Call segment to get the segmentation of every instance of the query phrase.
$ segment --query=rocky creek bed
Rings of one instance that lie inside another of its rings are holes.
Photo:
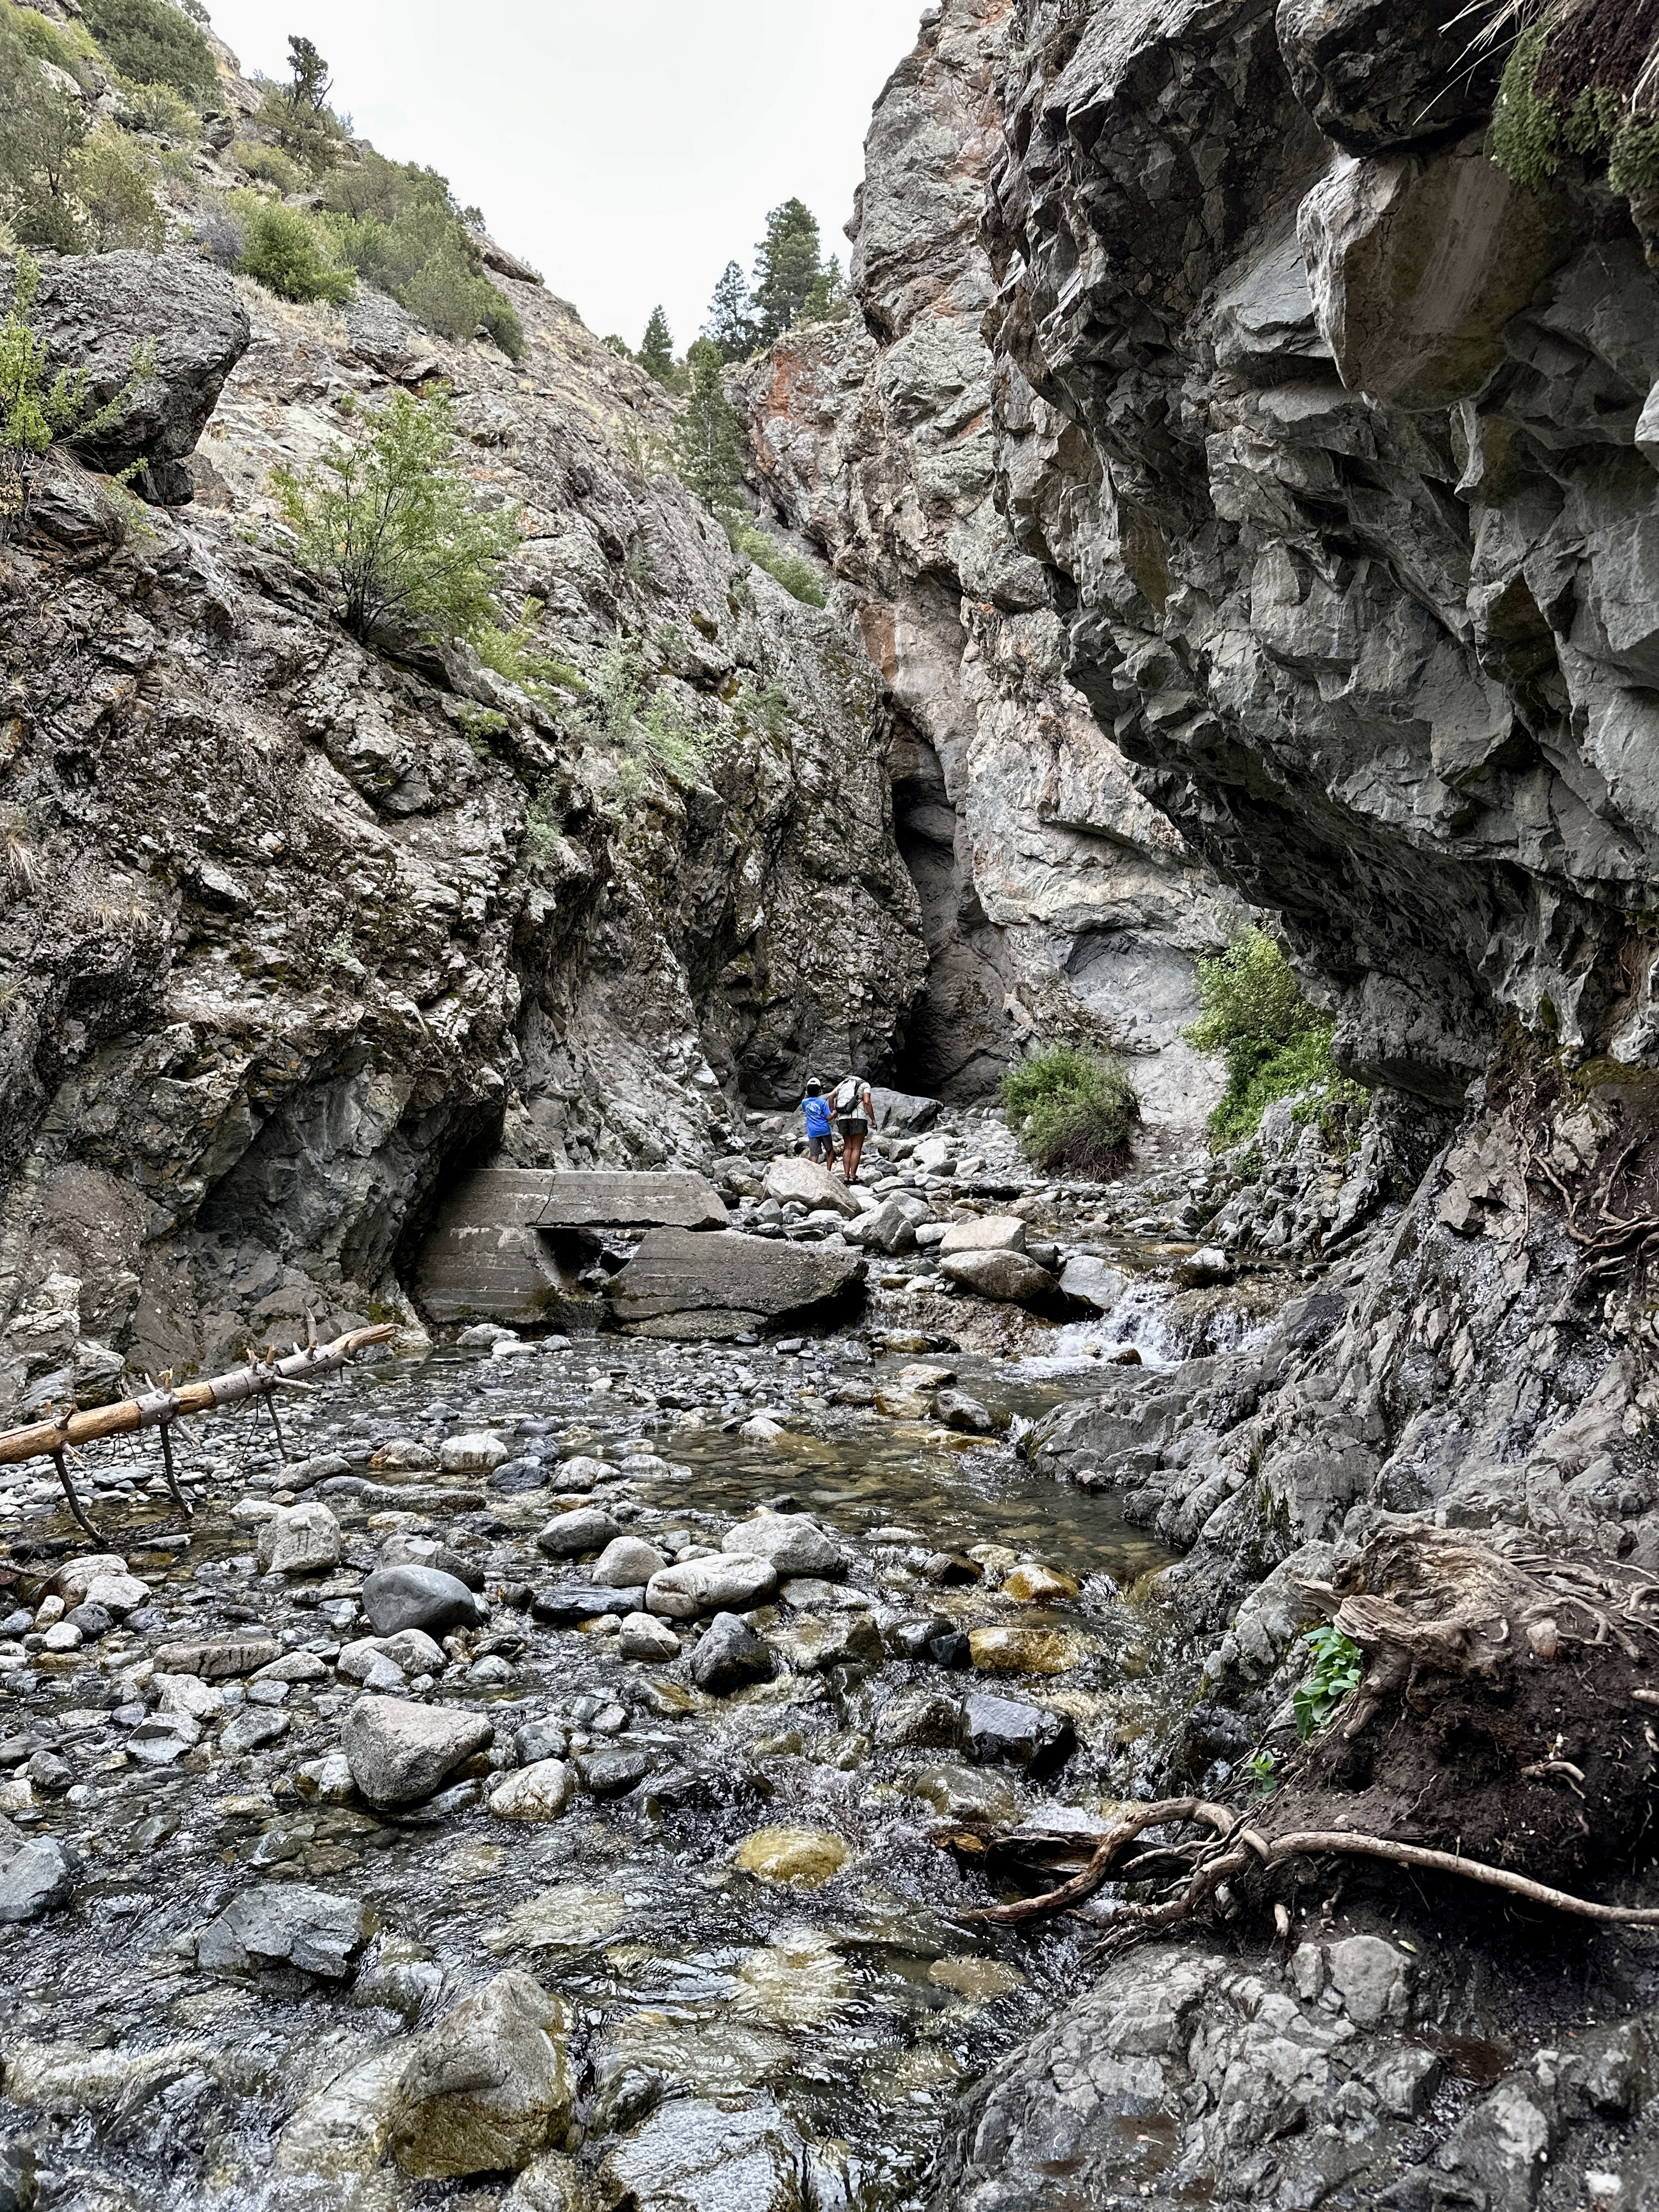
[[[953,1917],[994,1894],[969,1856],[940,1848],[939,1832],[1088,1818],[1155,1770],[1168,1722],[1156,1577],[1174,1556],[1101,1497],[1067,1501],[1000,1443],[836,1401],[961,1380],[1002,1420],[1042,1415],[1089,1376],[871,1350],[854,1336],[779,1350],[577,1341],[567,1347],[389,1361],[283,1413],[287,1466],[268,1427],[240,1417],[202,1424],[185,1472],[202,1504],[189,1525],[149,1489],[100,1493],[112,1550],[99,1560],[43,1498],[18,1524],[2,1622],[5,2111],[12,2199],[58,2205],[330,2203],[495,2203],[520,2167],[512,2203],[897,2204],[922,2202],[946,2116],[963,2083],[1037,2028],[1074,1989],[1088,1929],[1063,1922],[1032,1938],[986,1936]],[[792,1425],[770,1442],[738,1434],[730,1403],[774,1407]]]

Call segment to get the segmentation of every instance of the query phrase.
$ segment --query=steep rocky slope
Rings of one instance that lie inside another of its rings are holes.
[[[239,1337],[398,1302],[395,1253],[444,1169],[495,1144],[529,1164],[704,1158],[744,1092],[791,1091],[807,1071],[885,1054],[921,981],[917,898],[893,839],[880,680],[831,623],[749,568],[672,477],[644,475],[631,457],[667,424],[662,396],[538,284],[507,279],[529,338],[519,368],[484,344],[446,345],[368,290],[345,313],[290,307],[181,253],[94,257],[49,269],[41,322],[98,325],[111,354],[159,328],[168,385],[228,381],[187,469],[198,496],[131,525],[72,463],[44,491],[37,533],[0,553],[5,611],[4,1230],[5,1397],[30,1403],[93,1387],[117,1368],[215,1358]],[[548,704],[493,675],[466,648],[371,653],[346,637],[276,525],[269,471],[354,435],[390,390],[449,384],[481,497],[523,505],[523,533],[502,596],[545,602],[540,642],[585,673]],[[667,764],[600,699],[621,639],[637,690],[672,702],[696,739],[690,763]]]
[[[830,556],[842,587],[837,599],[891,687],[900,720],[893,769],[899,837],[921,891],[933,961],[927,993],[907,1040],[907,1067],[915,1082],[971,1098],[1032,1032],[1101,1036],[1131,1054],[1153,1130],[1189,1138],[1212,1098],[1209,1074],[1176,1034],[1192,1014],[1191,957],[1223,943],[1239,914],[1182,836],[1133,787],[1122,756],[1064,674],[1065,593],[1033,550],[1016,545],[996,503],[992,359],[979,329],[994,289],[977,229],[988,171],[1001,141],[994,74],[1013,17],[1010,0],[950,0],[925,20],[917,49],[897,69],[875,108],[854,235],[849,319],[794,331],[738,374],[759,490],[779,513]]]

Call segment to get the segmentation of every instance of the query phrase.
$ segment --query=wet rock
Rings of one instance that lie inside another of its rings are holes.
[[[593,2200],[580,2168],[572,2158],[559,2151],[542,2153],[520,2176],[506,2197],[501,2200],[500,2212],[592,2212]]]
[[[991,1626],[971,1628],[967,1634],[973,1666],[982,1672],[1058,1674],[1071,1671],[1088,1656],[1088,1646],[1083,1637],[1066,1630],[1021,1626]]]
[[[429,1567],[454,1577],[476,1593],[483,1589],[485,1578],[482,1569],[451,1546],[433,1538],[401,1531],[389,1537],[380,1550],[376,1565],[382,1569],[404,1565]]]
[[[931,1554],[924,1563],[923,1572],[927,1580],[941,1587],[972,1585],[983,1579],[984,1569],[981,1563],[963,1553],[941,1552]]]
[[[556,1720],[543,1719],[528,1723],[516,1731],[514,1739],[514,1752],[521,1767],[526,1767],[541,1762],[564,1759],[568,1747],[567,1732]]]
[[[905,1786],[911,1794],[929,1804],[944,1818],[1005,1823],[1017,1820],[1021,1807],[1014,1788],[1003,1775],[951,1761],[941,1761],[918,1770]]]
[[[633,2212],[696,2212],[719,2206],[719,2212],[801,2212],[804,2149],[799,2137],[769,2097],[741,2106],[677,2100],[661,2107],[605,2159],[599,2179],[607,2203],[633,2207]]]
[[[1003,1250],[959,1253],[940,1261],[940,1273],[975,1296],[995,1302],[1031,1306],[1051,1297],[1058,1288],[1056,1279],[1021,1252]]]
[[[784,1206],[794,1202],[806,1206],[809,1210],[830,1209],[843,1219],[857,1219],[862,1212],[859,1202],[842,1178],[832,1175],[820,1164],[801,1158],[775,1158],[768,1168],[763,1185],[765,1195]]]
[[[591,1570],[592,1581],[599,1585],[621,1589],[637,1589],[648,1584],[653,1576],[663,1571],[669,1564],[653,1545],[638,1537],[623,1534],[611,1540]]]
[[[566,2052],[567,2023],[563,2006],[526,1972],[509,1969],[460,2004],[416,2042],[399,2084],[398,2110],[388,2138],[392,2156],[404,2172],[420,2179],[440,2179],[520,2168],[562,2136],[570,2120],[573,2089]]]
[[[293,1575],[325,1571],[337,1565],[342,1556],[342,1533],[337,1518],[325,1504],[315,1503],[276,1509],[274,1516],[260,1525],[258,1541],[258,1558],[260,1572]]]
[[[33,2145],[14,2142],[0,2143],[0,2212],[32,2212],[37,2200],[37,2159]]]
[[[370,1803],[390,1806],[412,1803],[432,1795],[458,1766],[494,1741],[494,1725],[481,1715],[457,1708],[422,1705],[392,1698],[368,1695],[350,1710],[341,1729],[341,1743],[356,1788]]]
[[[590,1492],[599,1481],[616,1477],[620,1470],[611,1462],[588,1455],[577,1453],[561,1460],[553,1472],[552,1479],[555,1487],[568,1492]]]
[[[855,1241],[868,1249],[889,1256],[896,1256],[916,1250],[918,1222],[926,1218],[927,1208],[920,1201],[891,1197],[857,1223]]]
[[[556,1516],[536,1534],[536,1547],[552,1558],[572,1558],[603,1549],[623,1534],[622,1528],[609,1514],[598,1508],[579,1508]]]
[[[618,1642],[620,1655],[626,1659],[666,1662],[678,1656],[681,1648],[679,1638],[665,1622],[643,1611],[629,1613],[623,1620]]]
[[[71,1609],[65,1616],[65,1625],[78,1631],[83,1640],[94,1640],[108,1632],[113,1625],[113,1617],[103,1606],[87,1601]]]
[[[244,1974],[263,1965],[290,1965],[314,1976],[342,1980],[369,1934],[368,1915],[362,1901],[296,1883],[270,1883],[239,1893],[197,1938],[197,1963],[205,1970]]]
[[[1079,1587],[1074,1577],[1062,1571],[1029,1563],[1017,1567],[1006,1577],[1000,1587],[1003,1595],[1022,1604],[1047,1605],[1075,1601],[1079,1595]]]
[[[32,1921],[68,1903],[72,1895],[78,1862],[63,1844],[54,1838],[42,1837],[19,1843],[0,1841],[0,1923],[13,1924]]]
[[[430,1472],[438,1469],[437,1455],[427,1445],[411,1438],[392,1438],[370,1455],[369,1464],[371,1470]]]
[[[884,1747],[953,1746],[957,1739],[961,1710],[955,1700],[925,1688],[905,1691],[887,1702],[876,1723],[875,1741]]]
[[[690,1660],[691,1676],[698,1687],[711,1694],[724,1695],[752,1683],[771,1679],[775,1670],[773,1654],[764,1641],[732,1613],[720,1612],[698,1641]]]
[[[282,1656],[282,1646],[273,1638],[262,1636],[225,1637],[204,1642],[183,1642],[160,1645],[153,1654],[155,1671],[196,1676],[209,1683],[252,1674]]]
[[[511,1449],[501,1437],[487,1431],[459,1435],[447,1438],[440,1448],[439,1462],[442,1471],[449,1474],[491,1472],[513,1457]]]
[[[932,1614],[922,1618],[894,1622],[887,1629],[884,1640],[893,1656],[902,1659],[919,1660],[925,1657],[929,1645],[935,1638],[955,1632],[955,1624],[943,1614]]]
[[[526,1765],[507,1776],[489,1796],[486,1807],[494,1817],[514,1821],[545,1822],[557,1819],[569,1803],[574,1784],[569,1766],[561,1758],[548,1758]]]
[[[856,1308],[863,1291],[864,1264],[856,1254],[823,1245],[801,1245],[728,1233],[714,1235],[666,1229],[647,1235],[632,1261],[606,1287],[616,1318],[629,1333],[674,1339],[728,1340],[766,1326],[829,1321]]]
[[[431,1568],[407,1566],[378,1570],[365,1579],[359,1596],[363,1610],[378,1635],[389,1636],[406,1629],[417,1629],[437,1638],[452,1630],[477,1626],[486,1617],[479,1601],[459,1579]]]
[[[1326,1954],[1328,1978],[1351,2019],[1361,2028],[1373,2028],[1387,2020],[1403,2020],[1407,2014],[1412,1979],[1412,1960],[1393,1945],[1375,1936],[1355,1936],[1330,1945]]]
[[[594,1796],[601,1799],[622,1796],[647,1779],[653,1771],[654,1763],[649,1753],[641,1751],[620,1748],[577,1755],[574,1764],[585,1788]]]
[[[88,1597],[93,1583],[103,1577],[128,1575],[127,1562],[123,1557],[112,1553],[95,1553],[72,1559],[61,1567],[46,1581],[42,1602],[48,1605],[56,1598],[64,1608],[72,1607]],[[148,1589],[141,1583],[139,1603],[148,1597]]]
[[[1069,1718],[1023,1701],[975,1693],[963,1701],[959,1739],[970,1757],[982,1765],[1005,1760],[1039,1776],[1060,1765],[1075,1747],[1075,1734]]]
[[[814,1673],[855,1663],[878,1663],[884,1655],[880,1632],[872,1614],[863,1610],[821,1616],[800,1616],[791,1627],[776,1634],[777,1646],[797,1673]]]
[[[827,1832],[779,1826],[755,1831],[743,1841],[734,1855],[733,1864],[766,1881],[810,1888],[820,1887],[840,1872],[850,1856],[849,1847],[842,1838]]]
[[[1013,1215],[991,1215],[951,1224],[939,1248],[942,1257],[975,1252],[1024,1252],[1026,1243],[1027,1227],[1024,1219]]]
[[[933,1401],[933,1417],[955,1431],[969,1434],[982,1435],[992,1433],[995,1425],[991,1413],[981,1402],[964,1391],[947,1389],[939,1392]]]
[[[605,1614],[623,1618],[641,1608],[647,1593],[637,1588],[630,1589],[574,1582],[546,1586],[532,1594],[530,1609],[533,1620],[550,1626],[573,1626]]]
[[[228,1721],[219,1737],[220,1750],[228,1757],[240,1756],[276,1742],[287,1733],[289,1724],[287,1715],[262,1706],[251,1705]]]
[[[751,1553],[725,1553],[672,1566],[653,1577],[647,1587],[644,1609],[672,1619],[692,1619],[707,1613],[750,1608],[772,1595],[777,1587],[777,1573],[769,1559]]]
[[[842,1547],[806,1514],[763,1512],[731,1528],[720,1540],[723,1553],[769,1560],[778,1577],[828,1577],[845,1574],[848,1562]]]

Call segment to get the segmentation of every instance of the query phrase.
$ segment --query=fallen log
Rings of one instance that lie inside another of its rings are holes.
[[[170,1371],[163,1375],[161,1387],[105,1407],[69,1412],[0,1434],[0,1465],[13,1465],[37,1457],[52,1459],[74,1517],[94,1540],[102,1540],[80,1504],[64,1455],[68,1449],[152,1428],[161,1431],[164,1471],[175,1501],[189,1511],[174,1479],[168,1430],[179,1419],[259,1400],[269,1402],[281,1387],[305,1387],[309,1379],[342,1368],[370,1346],[390,1340],[396,1332],[391,1324],[376,1324],[348,1333],[325,1345],[313,1340],[280,1359],[272,1352],[216,1376],[174,1389]]]

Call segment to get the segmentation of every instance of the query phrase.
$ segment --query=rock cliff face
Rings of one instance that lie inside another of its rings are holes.
[[[214,1358],[237,1340],[399,1301],[393,1261],[441,1175],[496,1145],[520,1163],[649,1164],[706,1158],[743,1095],[791,1091],[807,1071],[883,1057],[904,1021],[924,972],[918,900],[894,840],[880,679],[832,623],[749,568],[673,478],[640,471],[667,403],[536,283],[507,281],[531,341],[520,371],[488,347],[436,342],[370,293],[345,313],[290,307],[198,262],[115,254],[49,270],[42,318],[68,355],[88,312],[106,354],[165,328],[157,387],[139,397],[196,499],[128,523],[89,474],[64,460],[40,492],[38,531],[0,553],[3,846],[0,1283],[8,1404],[85,1392],[118,1369]],[[276,529],[269,471],[354,434],[389,391],[441,377],[451,385],[480,495],[525,509],[505,598],[545,602],[540,642],[581,672],[550,708],[457,649],[372,653],[350,641]],[[623,684],[675,705],[702,765],[666,766],[606,701]]]
[[[925,20],[920,43],[883,92],[869,134],[850,275],[855,307],[847,321],[798,330],[738,374],[760,490],[787,522],[829,554],[842,587],[837,600],[887,681],[899,719],[891,765],[899,839],[921,893],[932,960],[928,988],[907,1037],[907,1073],[918,1084],[967,1097],[983,1091],[1030,1030],[1101,1036],[1133,1054],[1152,1127],[1190,1134],[1211,1102],[1210,1079],[1175,1032],[1192,1015],[1191,956],[1219,945],[1237,909],[1170,823],[1134,788],[1123,757],[1063,672],[1068,587],[1030,545],[1017,546],[997,506],[993,360],[980,331],[994,286],[977,229],[988,169],[1001,144],[994,72],[1012,21],[1012,0],[951,0]]]

